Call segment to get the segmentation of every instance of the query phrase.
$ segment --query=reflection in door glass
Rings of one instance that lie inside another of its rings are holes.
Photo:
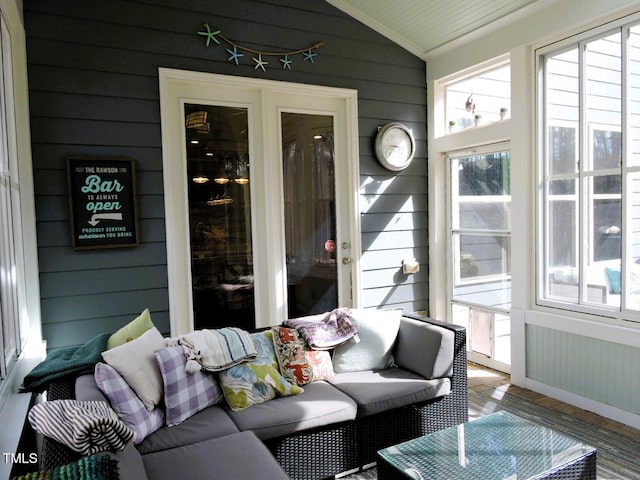
[[[249,177],[248,120],[247,109],[241,108],[186,104],[185,109],[186,146],[189,189],[189,212],[192,267],[192,285],[194,312],[194,325],[196,329],[235,326],[246,328],[255,328],[254,292]]]
[[[288,293],[288,314],[290,318],[327,311],[337,307],[338,299],[336,257],[336,231],[333,118],[329,116],[288,113],[282,113],[282,137],[286,250]]]

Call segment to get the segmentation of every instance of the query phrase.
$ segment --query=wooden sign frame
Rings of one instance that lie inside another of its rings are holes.
[[[67,171],[69,195],[71,241],[74,250],[109,248],[133,247],[140,245],[138,222],[135,165],[134,158],[88,157],[68,157],[67,162]]]

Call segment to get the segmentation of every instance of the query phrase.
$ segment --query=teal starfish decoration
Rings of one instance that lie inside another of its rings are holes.
[[[238,52],[236,45],[235,47],[234,45],[233,50],[226,48],[227,52],[229,52],[230,56],[227,61],[234,61],[238,66],[239,64],[239,58],[244,56],[244,54]]]
[[[283,63],[283,69],[287,69],[291,70],[291,66],[292,62],[293,61],[289,60],[288,55],[285,55],[284,58],[279,60]]]
[[[304,58],[305,56],[304,61],[309,61],[312,63],[314,63],[314,61],[313,57],[317,56],[317,54],[312,52],[312,51],[310,48],[307,52],[303,52]]]
[[[220,34],[220,30],[214,31],[213,32],[207,22],[203,26],[205,27],[206,31],[200,31],[196,33],[207,37],[206,42],[206,46],[209,47],[211,41],[213,41],[217,44],[219,45],[220,43],[216,36]]]

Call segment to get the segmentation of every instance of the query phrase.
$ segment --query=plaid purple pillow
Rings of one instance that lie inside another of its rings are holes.
[[[169,426],[177,425],[204,408],[217,403],[222,399],[222,393],[212,373],[201,371],[192,374],[185,372],[186,359],[183,346],[175,346],[155,351],[155,353],[164,384],[164,396],[166,423]]]
[[[138,444],[142,442],[145,437],[162,427],[164,423],[164,415],[162,409],[156,407],[152,411],[148,411],[143,404],[120,374],[110,365],[100,362],[96,364],[94,376],[97,386],[108,399],[113,409],[121,420],[137,434],[133,443]]]

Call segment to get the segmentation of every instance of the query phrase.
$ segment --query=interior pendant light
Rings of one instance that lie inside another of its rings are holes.
[[[210,180],[208,176],[206,174],[202,173],[198,173],[192,177],[192,181],[197,184],[205,184],[209,182]]]

